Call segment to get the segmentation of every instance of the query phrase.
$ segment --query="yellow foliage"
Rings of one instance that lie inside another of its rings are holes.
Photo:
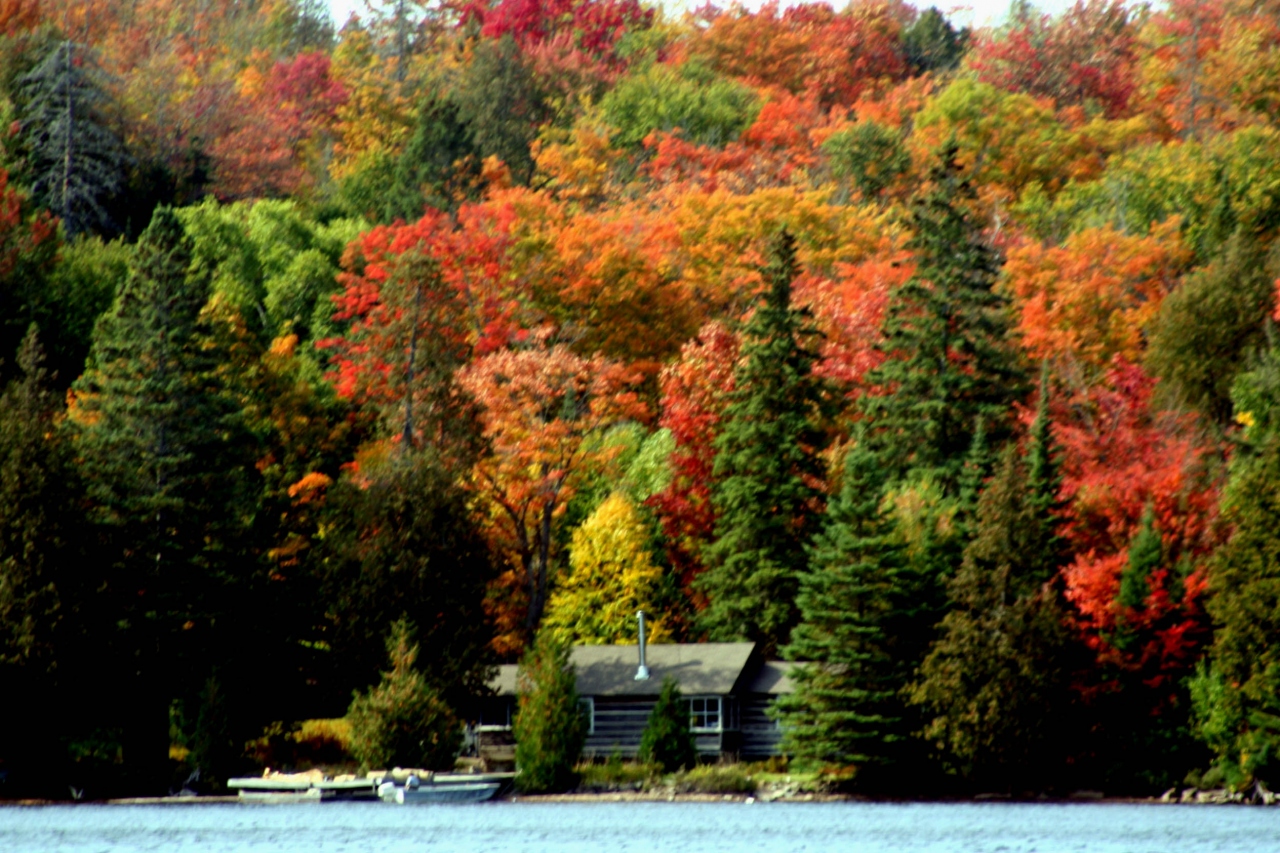
[[[648,533],[638,513],[627,497],[614,492],[572,535],[569,575],[552,595],[543,627],[553,632],[561,642],[592,644],[634,642],[636,634],[636,611],[650,611],[654,594],[661,577],[661,568],[655,564],[646,544]],[[659,613],[650,624],[649,640],[661,642],[670,636]]]

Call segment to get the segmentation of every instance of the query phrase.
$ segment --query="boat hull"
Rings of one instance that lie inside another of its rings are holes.
[[[399,804],[424,804],[480,802],[493,798],[501,785],[496,782],[478,782],[474,783],[424,784],[416,788],[397,787],[393,790],[383,792],[381,796],[384,801]]]

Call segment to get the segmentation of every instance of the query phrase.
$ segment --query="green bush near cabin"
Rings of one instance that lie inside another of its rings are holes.
[[[410,642],[410,628],[406,619],[395,622],[387,645],[393,669],[384,673],[381,682],[367,693],[355,695],[346,715],[351,727],[350,751],[363,768],[388,768],[397,766],[444,770],[452,769],[461,744],[462,729],[457,717],[414,667],[418,653],[418,646]]]
[[[588,726],[576,687],[576,674],[569,660],[569,647],[557,641],[550,632],[542,632],[520,663],[518,670],[518,708],[513,724],[517,773],[515,780],[516,788],[523,793],[546,793],[567,791],[575,787],[578,778],[575,769],[582,752]]]
[[[638,755],[639,761],[657,764],[666,772],[695,767],[697,760],[697,751],[695,739],[691,732],[689,708],[681,694],[677,682],[668,676],[664,681],[658,700],[648,720],[641,739]]]

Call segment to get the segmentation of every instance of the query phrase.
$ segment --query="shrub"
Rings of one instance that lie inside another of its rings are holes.
[[[694,766],[697,760],[696,742],[690,730],[688,707],[680,692],[677,682],[668,676],[664,681],[657,703],[648,720],[642,736],[638,757],[640,761],[658,764],[667,772]]]
[[[750,794],[755,792],[757,788],[756,782],[742,765],[731,765],[704,765],[693,768],[680,774],[675,781],[675,788],[679,793],[733,794]]]
[[[384,673],[380,684],[365,694],[356,694],[347,713],[351,726],[350,751],[364,768],[401,766],[431,769],[452,769],[461,741],[461,727],[454,713],[427,683],[414,667],[419,647],[409,644],[410,629],[406,620],[402,619],[393,624],[388,646],[392,669]]]
[[[602,792],[624,790],[647,790],[663,770],[658,765],[623,761],[619,755],[614,754],[604,763],[585,763],[579,766],[578,771],[580,779],[578,786],[579,790]]]
[[[575,767],[581,754],[588,729],[576,687],[576,674],[568,659],[569,647],[557,642],[550,632],[542,632],[521,662],[518,671],[518,710],[512,727],[516,743],[517,789],[526,793],[569,791],[576,783]]]

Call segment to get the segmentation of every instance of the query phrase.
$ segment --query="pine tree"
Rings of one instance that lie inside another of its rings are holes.
[[[557,642],[550,632],[541,632],[521,662],[518,672],[518,709],[512,725],[516,742],[517,788],[526,793],[554,792],[570,789],[576,782],[575,768],[586,738],[587,724],[577,691],[575,670],[569,659],[569,647]]]
[[[822,465],[818,456],[824,438],[815,423],[821,412],[823,386],[812,370],[816,355],[805,347],[805,339],[814,334],[806,312],[791,305],[791,283],[797,271],[794,239],[784,231],[771,247],[771,261],[764,271],[768,287],[765,300],[745,326],[741,360],[716,446],[712,500],[717,516],[714,541],[706,549],[707,570],[697,580],[710,602],[701,622],[714,640],[750,639],[761,643],[768,654],[786,642],[799,616],[794,603],[800,575],[806,564],[805,549],[815,529],[821,498]]]
[[[697,759],[696,742],[690,728],[689,704],[682,695],[677,681],[669,676],[664,679],[657,702],[647,721],[637,755],[639,761],[657,763],[665,773],[682,769],[695,767]]]
[[[993,289],[1002,262],[968,208],[976,196],[955,160],[957,149],[953,143],[943,150],[940,163],[931,171],[929,193],[916,201],[913,216],[914,237],[909,245],[918,263],[915,275],[892,295],[881,347],[887,358],[883,364],[868,374],[867,384],[884,392],[862,397],[863,416],[872,424],[871,438],[895,477],[926,474],[936,479],[946,495],[955,494],[977,424],[985,425],[985,440],[998,449],[1010,432],[1010,405],[1023,395],[1024,379],[1019,357],[1008,341],[1009,318],[1007,300]]]
[[[231,628],[230,615],[242,609],[246,566],[237,551],[238,540],[252,520],[256,497],[250,477],[253,459],[242,436],[236,403],[221,388],[200,315],[209,291],[208,273],[193,266],[191,245],[173,211],[159,208],[137,244],[130,274],[109,312],[96,325],[87,371],[74,386],[73,425],[97,520],[109,546],[110,575],[102,605],[114,611],[119,630],[115,659],[127,665],[132,684],[120,692],[135,707],[125,711],[129,737],[125,761],[134,767],[137,790],[153,790],[163,785],[168,745],[168,707],[186,672],[203,682],[210,657],[222,649],[217,632]]]
[[[29,158],[27,179],[35,198],[59,216],[69,236],[88,231],[108,232],[116,230],[106,205],[125,186],[128,158],[120,139],[108,125],[106,115],[109,102],[104,77],[93,62],[91,50],[66,39],[56,45],[40,63],[17,82],[22,103],[22,126]]]
[[[917,725],[900,695],[922,653],[919,635],[907,630],[917,617],[918,600],[913,594],[918,580],[912,576],[903,546],[884,507],[885,475],[876,456],[859,444],[846,456],[841,493],[828,507],[825,530],[816,537],[810,552],[810,568],[802,577],[797,602],[802,618],[783,654],[789,659],[812,662],[794,671],[797,692],[778,701],[784,733],[783,751],[804,763],[855,767],[858,784],[888,786],[893,775],[913,773],[919,768],[906,766],[913,746],[910,738]]]
[[[57,394],[50,389],[36,327],[31,326],[17,354],[20,377],[11,382],[0,396],[0,666],[24,666],[44,673],[56,665],[55,635],[63,613],[62,598],[67,584],[73,583],[77,541],[83,534],[84,518],[79,509],[78,481],[67,446],[53,424],[62,407]]]
[[[464,200],[475,193],[480,179],[481,158],[474,147],[470,128],[459,119],[459,109],[452,101],[436,96],[427,99],[418,110],[416,128],[405,149],[396,162],[392,186],[383,202],[387,222],[399,218],[412,222],[421,217],[425,206],[452,211]]]
[[[949,584],[951,609],[941,621],[941,634],[923,663],[910,697],[935,715],[925,731],[951,757],[970,784],[1021,791],[1060,779],[1066,755],[1071,640],[1065,627],[1066,609],[1056,578],[1065,553],[1056,531],[1058,478],[1048,427],[1046,387],[1042,387],[1041,404],[1025,459],[1010,445],[1001,457],[998,470],[979,498],[975,535],[966,548],[961,568]]]
[[[1273,347],[1253,370],[1241,376],[1232,389],[1238,419],[1245,427],[1231,465],[1222,511],[1232,528],[1230,539],[1211,559],[1209,578],[1211,594],[1206,605],[1216,630],[1207,663],[1192,680],[1191,689],[1199,737],[1214,751],[1227,781],[1240,789],[1257,778],[1274,786],[1280,783],[1280,493],[1275,486],[1280,480],[1280,353]]]

